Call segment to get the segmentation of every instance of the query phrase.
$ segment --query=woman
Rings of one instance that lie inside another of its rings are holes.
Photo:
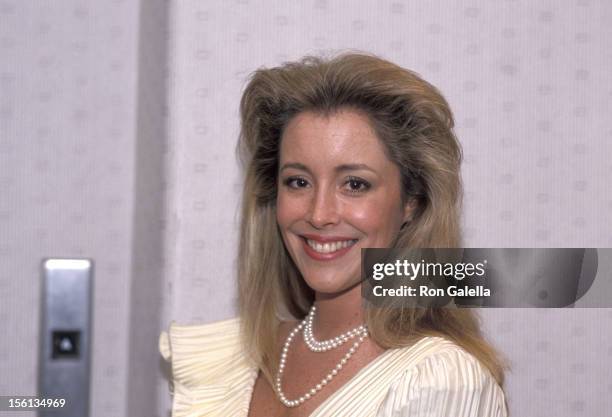
[[[453,120],[447,102],[435,88],[415,74],[379,58],[361,54],[344,54],[331,59],[308,57],[299,62],[254,72],[241,100],[242,130],[238,150],[245,168],[241,232],[238,265],[239,318],[200,326],[171,326],[169,334],[163,333],[160,342],[162,355],[173,364],[173,416],[379,416],[507,416],[503,390],[503,367],[493,348],[482,338],[477,320],[470,309],[398,308],[391,305],[362,308],[359,249],[371,247],[452,247],[460,245],[458,210],[461,193],[459,170],[461,150],[452,130]]]

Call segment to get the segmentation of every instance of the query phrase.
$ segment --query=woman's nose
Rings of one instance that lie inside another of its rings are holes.
[[[320,187],[316,190],[311,201],[311,206],[309,212],[309,221],[315,228],[322,228],[329,225],[337,224],[340,217],[338,209],[338,202],[333,189]]]

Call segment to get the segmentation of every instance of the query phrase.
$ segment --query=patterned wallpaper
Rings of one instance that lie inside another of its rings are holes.
[[[41,258],[48,256],[92,256],[96,265],[92,416],[152,415],[151,392],[158,391],[157,415],[167,417],[169,398],[159,359],[154,360],[154,331],[174,320],[183,323],[209,322],[234,315],[234,264],[240,179],[233,153],[238,131],[238,102],[248,74],[257,68],[324,51],[355,49],[373,52],[420,73],[444,92],[456,114],[458,136],[464,145],[465,233],[468,246],[612,247],[612,193],[606,181],[612,175],[610,109],[612,98],[612,4],[604,0],[518,0],[442,2],[315,0],[300,2],[237,0],[158,0],[151,2],[120,0],[98,3],[76,0],[52,2],[0,0],[0,295],[0,329],[5,337],[0,346],[0,393],[35,393]],[[607,370],[612,363],[611,309],[553,310],[487,310],[483,312],[487,333],[512,362],[507,391],[513,416],[604,416],[612,406],[612,385]]]
[[[128,394],[127,373],[131,275],[132,209],[134,196],[136,91],[138,4],[132,1],[111,2],[2,0],[0,5],[0,220],[0,395],[34,395],[36,391],[40,289],[40,262],[45,257],[86,257],[94,259],[95,269],[92,368],[91,417],[124,417]],[[3,417],[35,415],[31,412],[2,413]]]
[[[238,130],[238,102],[248,74],[261,66],[270,66],[311,53],[334,50],[355,49],[372,52],[418,72],[442,90],[454,108],[458,135],[466,152],[463,173],[465,185],[464,226],[467,245],[475,247],[603,247],[612,246],[612,191],[607,183],[612,174],[612,164],[607,156],[612,150],[612,124],[608,113],[612,103],[612,2],[588,0],[546,1],[521,0],[479,1],[338,1],[316,0],[300,2],[234,0],[201,2],[192,0],[173,3],[170,90],[169,170],[173,177],[170,182],[168,257],[173,263],[166,273],[168,313],[166,319],[187,323],[206,322],[233,316],[233,281],[240,180],[233,153]],[[497,310],[484,312],[485,325],[491,338],[513,363],[513,371],[508,378],[508,394],[512,416],[605,416],[611,406],[612,385],[606,370],[612,363],[611,310],[603,309],[579,310]]]

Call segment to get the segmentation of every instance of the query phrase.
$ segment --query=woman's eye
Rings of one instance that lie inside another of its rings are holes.
[[[363,192],[369,189],[371,186],[367,181],[357,178],[350,178],[344,183],[350,193],[356,193]],[[294,189],[298,189],[305,188],[310,186],[309,181],[301,177],[289,177],[283,181],[284,185],[290,188]]]
[[[285,179],[284,183],[285,185],[290,187],[291,188],[302,188],[307,187],[308,183],[304,178],[298,177],[290,177],[286,179]]]
[[[368,190],[371,186],[368,182],[358,178],[349,178],[347,182],[346,183],[348,187],[350,192],[355,192],[353,193],[362,192]]]

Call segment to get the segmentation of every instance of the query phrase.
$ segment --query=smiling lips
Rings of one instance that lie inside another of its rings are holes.
[[[303,235],[302,239],[305,252],[312,258],[316,260],[331,260],[342,256],[349,251],[352,246],[357,242],[357,239],[351,239],[340,237],[326,237],[310,235]]]

